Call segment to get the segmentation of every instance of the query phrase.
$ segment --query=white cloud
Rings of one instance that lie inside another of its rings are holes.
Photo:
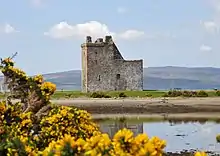
[[[44,35],[49,36],[56,39],[64,39],[72,37],[83,38],[86,36],[91,36],[94,38],[102,37],[106,35],[110,35],[114,38],[127,39],[125,40],[137,39],[144,36],[145,35],[144,32],[136,30],[128,30],[124,32],[120,33],[116,33],[109,30],[108,26],[97,21],[91,21],[81,24],[71,25],[64,21],[65,22],[59,22],[61,23],[54,25],[51,29],[50,27],[49,31],[44,33]]]
[[[211,19],[213,20],[210,20],[202,22],[201,23],[207,32],[214,34],[219,33],[220,27],[220,0],[207,0],[208,4],[211,8],[213,12]]]
[[[58,39],[67,38],[72,36],[76,33],[74,27],[70,25],[66,22],[60,22],[60,23],[55,25],[51,28],[50,29],[49,31],[44,33],[44,35],[50,36],[50,37]]]
[[[127,12],[129,10],[127,8],[123,7],[119,7],[118,6],[117,11],[119,14],[123,14]]]
[[[204,21],[206,22],[201,22],[201,23],[207,32],[214,33],[218,33],[219,31],[219,25],[214,21]]]
[[[15,30],[15,28],[9,24],[5,24],[4,30],[6,34],[7,32],[7,34],[17,32],[17,30]]]
[[[123,39],[127,40],[140,38],[145,36],[145,33],[143,31],[133,30],[128,30],[124,32],[119,34],[118,36]]]
[[[18,32],[20,31],[18,31],[11,25],[7,23],[3,26],[1,27],[0,28],[0,32],[2,33],[9,34]]]
[[[101,37],[105,35],[114,35],[114,33],[110,32],[108,28],[105,24],[102,24],[96,21],[92,21],[82,24],[71,25],[66,22],[60,22],[60,23],[53,26],[48,32],[44,33],[44,34],[49,36],[53,38],[60,39],[62,39],[72,37],[83,37],[88,36],[97,37]]]
[[[206,51],[207,52],[212,50],[212,47],[205,45],[201,45],[200,48],[201,51]]]

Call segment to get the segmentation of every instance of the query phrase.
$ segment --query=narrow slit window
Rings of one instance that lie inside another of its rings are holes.
[[[96,59],[95,62],[96,66],[98,63]]]
[[[101,79],[100,75],[98,75],[98,81],[102,80]]]
[[[120,74],[117,74],[116,77],[116,79],[120,79]]]

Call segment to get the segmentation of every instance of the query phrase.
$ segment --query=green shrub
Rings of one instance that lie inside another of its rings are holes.
[[[182,96],[187,97],[192,97],[192,95],[191,91],[183,91],[182,94]]]
[[[183,91],[182,94],[183,97],[197,97],[197,92],[195,91]]]
[[[216,137],[217,144],[218,143],[220,143],[220,135],[219,133]]]
[[[107,94],[104,94],[103,98],[111,98],[111,96]]]
[[[67,98],[71,98],[72,96],[73,95],[69,93],[64,96]]]
[[[165,97],[169,97],[168,93],[166,93],[162,96]]]
[[[217,90],[216,93],[217,96],[220,96],[220,90]]]
[[[182,92],[180,91],[174,90],[170,90],[170,92],[169,90],[167,94],[168,96],[169,97],[175,97],[182,96]]]
[[[150,94],[145,94],[146,97],[152,97],[154,95]]]
[[[168,93],[164,94],[164,97],[177,97],[181,96],[186,97],[207,97],[209,96],[208,93],[202,90],[198,91],[185,91],[187,90],[183,91],[175,90],[170,90]],[[219,97],[220,95],[220,90],[219,92]]]
[[[111,96],[106,94],[102,92],[94,92],[89,96],[92,98],[111,98]]]
[[[197,97],[208,97],[209,96],[208,93],[202,90],[201,89],[198,93],[197,91]]]
[[[90,96],[92,98],[102,98],[102,94],[101,94],[97,92],[93,92]]]
[[[195,97],[199,96],[198,95],[198,92],[196,91],[190,91],[192,92],[192,96]]]
[[[121,94],[120,92],[118,96],[120,97],[124,97],[123,98],[128,96],[123,92],[121,92]]]

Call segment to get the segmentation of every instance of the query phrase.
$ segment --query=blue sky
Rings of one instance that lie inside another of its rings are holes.
[[[93,0],[94,1],[84,0],[77,1],[69,0],[3,0],[0,6],[0,57],[6,57],[17,51],[19,55],[15,58],[16,64],[29,74],[56,72],[77,69],[81,69],[81,56],[80,45],[84,40],[86,35],[91,35],[93,39],[110,34],[112,35],[121,52],[126,59],[137,59],[144,58],[144,67],[155,66],[185,66],[190,67],[199,66],[220,67],[220,44],[218,44],[220,37],[219,32],[220,20],[220,0],[186,0],[182,1],[172,0],[141,0],[137,1],[113,0],[109,1]]]

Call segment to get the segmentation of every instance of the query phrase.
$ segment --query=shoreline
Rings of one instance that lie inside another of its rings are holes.
[[[164,116],[176,117],[180,116],[182,117],[186,117],[190,115],[190,117],[199,117],[208,116],[214,118],[220,118],[220,97],[207,97],[203,98],[158,98],[136,99],[131,99],[125,98],[127,99],[80,99],[52,100],[51,102],[59,105],[74,106],[78,108],[86,110],[92,114],[96,114],[102,115],[100,114],[109,115],[114,114],[115,116],[119,116],[122,114],[127,114],[135,116],[139,115],[140,116],[154,117],[159,116]]]
[[[202,98],[194,97],[188,98],[178,97],[176,98],[135,98],[113,99],[103,99],[85,98],[65,99],[61,99],[57,100],[53,99],[50,101],[54,104],[68,106],[73,106],[82,109],[86,110],[90,113],[96,118],[100,118],[101,115],[104,118],[112,117],[135,116],[141,118],[171,118],[211,118],[220,119],[220,97],[206,97]],[[14,103],[18,100],[13,100]]]

